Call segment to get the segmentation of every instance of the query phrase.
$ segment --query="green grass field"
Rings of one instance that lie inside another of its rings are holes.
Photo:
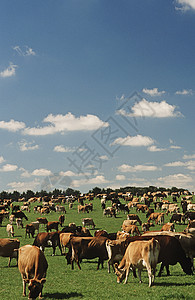
[[[79,270],[75,264],[75,270],[71,270],[71,266],[66,263],[65,257],[60,255],[59,249],[56,250],[56,256],[52,257],[52,248],[46,248],[45,255],[49,265],[47,275],[47,280],[43,290],[44,299],[146,299],[195,299],[195,281],[194,276],[187,276],[182,270],[180,265],[170,266],[171,276],[167,277],[164,273],[161,278],[156,277],[154,286],[148,288],[148,279],[146,270],[142,272],[142,284],[130,274],[128,282],[126,285],[116,283],[116,275],[112,272],[108,275],[107,268],[107,262],[104,263],[104,269],[96,270],[97,266],[97,259],[89,261],[85,260],[81,263],[82,270]],[[122,212],[118,214],[116,219],[103,216],[99,199],[93,199],[94,211],[87,214],[82,213],[78,214],[77,209],[77,201],[71,211],[65,204],[67,211],[65,225],[74,222],[78,225],[82,225],[80,220],[84,217],[93,217],[96,226],[95,230],[91,230],[92,236],[96,229],[105,229],[109,232],[115,232],[121,229],[122,222],[126,219],[126,215]],[[22,281],[21,276],[16,265],[16,259],[12,260],[10,269],[7,266],[8,262],[8,258],[4,258],[0,257],[0,299],[26,299],[22,297]],[[32,238],[25,238],[25,229],[17,229],[15,224],[15,235],[20,241],[21,246],[34,243]],[[30,220],[24,222],[25,225],[35,220],[41,215],[33,212],[34,203],[31,207],[31,212],[26,214]],[[8,221],[3,221],[2,227],[0,227],[0,238],[7,238],[6,227]],[[58,221],[59,214],[52,212],[46,216],[49,221]],[[176,225],[176,231],[182,231],[187,225]],[[146,221],[145,214],[139,213],[140,220]],[[159,225],[152,228],[157,230],[162,227]],[[170,216],[166,216],[165,221],[170,221]],[[130,213],[135,213],[135,209],[131,209]],[[110,202],[106,204],[109,206]]]

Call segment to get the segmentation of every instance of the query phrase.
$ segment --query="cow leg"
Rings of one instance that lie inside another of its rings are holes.
[[[13,258],[9,257],[8,263],[8,267],[10,267],[11,259]]]
[[[151,267],[147,267],[148,274],[149,280],[149,287],[151,287],[152,283],[152,272]]]
[[[164,267],[164,264],[162,262],[160,268],[158,275],[158,277],[161,277]]]
[[[23,295],[25,298],[26,294],[26,280],[22,278],[23,280]]]
[[[170,276],[169,265],[167,265],[166,268],[167,276]]]
[[[126,275],[125,279],[124,284],[126,284],[128,279],[130,267],[129,264],[126,269]]]
[[[139,283],[142,283],[141,276],[141,269],[138,269],[138,270]]]
[[[57,247],[53,246],[53,252],[52,256],[55,256],[55,252],[56,248]]]

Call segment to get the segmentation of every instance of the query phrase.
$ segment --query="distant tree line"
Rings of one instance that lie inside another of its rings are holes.
[[[64,196],[70,196],[70,195],[78,197],[82,193],[78,190],[75,190],[71,188],[67,188],[65,191],[57,189],[55,189],[51,192],[49,192],[42,190],[39,192],[34,192],[31,190],[27,190],[26,192],[20,193],[17,191],[10,192],[4,191],[3,190],[0,194],[0,198],[1,200],[6,199],[12,199],[17,202],[19,198],[23,198],[27,200],[33,197],[42,197],[47,196],[51,197],[51,196],[55,197]],[[139,196],[144,194],[144,193],[161,191],[162,192],[164,191],[172,193],[173,192],[183,192],[187,189],[177,188],[176,187],[168,188],[160,187],[158,188],[154,186],[144,187],[132,187],[126,186],[128,187],[122,187],[119,189],[114,189],[116,190],[109,188],[105,189],[103,188],[95,187],[87,192],[89,193],[93,193],[95,197],[99,194],[110,194],[111,192],[120,193],[125,193],[129,192],[135,195]]]

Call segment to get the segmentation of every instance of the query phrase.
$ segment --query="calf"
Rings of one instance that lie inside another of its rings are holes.
[[[23,296],[26,296],[26,283],[29,283],[28,287],[29,291],[28,299],[36,299],[39,295],[39,298],[43,298],[42,297],[43,284],[47,281],[45,279],[48,266],[48,264],[43,252],[38,248],[39,247],[29,245],[25,245],[19,249],[18,267],[23,281]]]
[[[7,224],[6,231],[8,235],[9,238],[9,236],[14,237],[14,229],[13,225],[9,224]]]
[[[159,254],[160,250],[160,245],[158,241],[153,238],[151,240],[147,241],[136,241],[132,243],[130,243],[126,250],[126,251],[122,260],[120,264],[115,264],[115,272],[117,276],[117,282],[120,283],[125,277],[125,282],[123,283],[127,283],[130,268],[134,270],[134,272],[137,267],[138,269],[138,274],[141,284],[141,269],[146,268],[148,273],[149,281],[149,287],[152,287],[151,286],[154,281],[155,272]]]
[[[9,267],[10,267],[11,259],[14,258],[18,259],[17,251],[14,251],[14,250],[19,248],[20,244],[20,241],[18,239],[0,238],[0,256],[5,257],[9,257],[8,266]]]

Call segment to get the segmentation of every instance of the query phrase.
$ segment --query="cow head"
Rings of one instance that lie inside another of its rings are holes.
[[[122,269],[118,268],[118,264],[116,262],[114,265],[115,271],[116,276],[117,274],[117,283],[121,283],[124,279],[126,274],[126,271]]]
[[[45,278],[40,279],[42,280],[38,280],[32,279],[30,280],[29,283],[28,287],[29,291],[28,299],[32,299],[33,300],[37,298],[37,297],[42,295],[43,284],[47,281],[46,280]]]
[[[185,261],[182,261],[181,265],[184,272],[188,275],[193,275],[193,265],[192,260],[188,257],[186,257]]]

